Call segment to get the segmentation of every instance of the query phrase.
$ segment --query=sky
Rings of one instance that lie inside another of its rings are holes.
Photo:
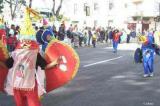
[[[33,0],[33,5],[32,3],[33,8],[50,8],[51,10],[52,6],[52,2],[53,4],[52,0]],[[57,0],[55,1],[60,1],[61,0]],[[56,2],[56,3],[57,3],[58,2]]]

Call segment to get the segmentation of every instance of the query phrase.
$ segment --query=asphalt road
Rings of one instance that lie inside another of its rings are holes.
[[[96,48],[88,48],[88,47],[76,49],[80,57],[81,62],[79,70],[75,78],[70,82],[66,85],[58,89],[57,89],[50,93],[45,95],[42,101],[43,106],[160,106],[160,68],[159,70],[160,64],[160,57],[156,56],[155,63],[155,73],[154,77],[143,78],[143,69],[142,64],[135,64],[133,61],[133,51],[121,50],[117,54],[113,53],[111,49],[106,49],[106,45],[101,45]],[[5,94],[0,94],[0,106],[15,106],[12,97],[4,95]]]

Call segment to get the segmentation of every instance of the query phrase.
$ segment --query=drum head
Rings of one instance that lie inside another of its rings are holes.
[[[46,91],[48,92],[60,87],[67,83],[74,78],[78,70],[79,66],[79,58],[77,54],[72,47],[62,42],[57,40],[53,40],[47,47],[45,53],[45,61],[46,59],[47,63],[51,63],[53,61],[58,58],[60,58],[60,61],[58,65],[50,69],[46,70],[45,69],[46,77]]]

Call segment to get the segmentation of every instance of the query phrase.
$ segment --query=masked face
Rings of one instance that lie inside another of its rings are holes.
[[[27,49],[31,48],[31,44],[24,43],[22,44],[21,45],[23,49]]]
[[[18,49],[39,49],[39,47],[36,41],[28,40],[22,40],[22,41],[18,43],[17,48]]]

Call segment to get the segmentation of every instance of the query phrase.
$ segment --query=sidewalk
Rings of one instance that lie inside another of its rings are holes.
[[[135,43],[123,43],[118,45],[118,50],[130,50],[135,51],[136,49],[141,47],[141,44]],[[112,45],[111,47],[107,47],[104,49],[113,49]]]

